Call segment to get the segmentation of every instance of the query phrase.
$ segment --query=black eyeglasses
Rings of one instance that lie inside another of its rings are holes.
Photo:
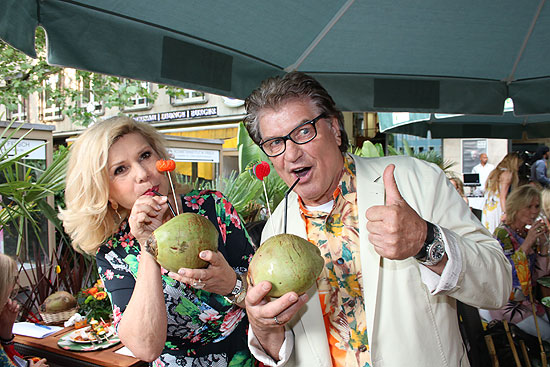
[[[280,155],[286,151],[286,141],[290,140],[294,143],[300,145],[308,143],[317,136],[317,132],[315,124],[321,119],[326,117],[325,112],[313,119],[305,122],[299,125],[291,131],[288,135],[280,137],[271,138],[259,144],[260,147],[265,154],[270,157],[274,157]]]

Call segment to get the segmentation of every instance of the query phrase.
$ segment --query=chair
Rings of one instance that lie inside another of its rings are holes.
[[[466,348],[471,367],[483,367],[490,366],[491,362],[488,349],[485,342],[483,325],[477,308],[467,305],[457,300],[457,311],[461,335]]]

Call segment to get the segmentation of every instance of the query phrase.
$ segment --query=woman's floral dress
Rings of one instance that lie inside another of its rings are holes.
[[[537,257],[535,253],[527,255],[519,248],[523,244],[524,238],[522,237],[505,224],[502,224],[495,229],[493,236],[499,241],[505,255],[512,265],[512,276],[513,286],[509,301],[505,307],[499,310],[490,310],[491,318],[501,320],[505,319],[510,322],[517,323],[532,315],[532,306],[529,300],[534,286],[539,275],[537,264]],[[537,315],[544,315],[544,309],[537,301],[536,306]]]
[[[162,268],[162,280],[168,317],[167,338],[163,352],[151,365],[156,367],[189,366],[213,366],[217,367],[232,366],[252,366],[256,363],[248,350],[246,333],[248,325],[245,310],[229,302],[222,296],[194,288],[174,280],[166,275],[167,271]],[[120,321],[134,289],[140,257],[140,246],[130,233],[128,222],[124,220],[118,232],[99,248],[96,256],[99,272],[112,303],[115,328]],[[236,211],[221,193],[214,191],[193,191],[182,196],[183,206],[182,212],[195,212],[208,218],[219,231],[219,250],[237,273],[245,273],[254,250]]]

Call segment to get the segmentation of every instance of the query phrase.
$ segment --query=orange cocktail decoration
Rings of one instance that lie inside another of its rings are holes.
[[[176,212],[179,216],[179,210],[178,203],[175,192],[172,180],[170,175],[169,172],[174,171],[176,167],[176,164],[174,160],[167,160],[161,159],[156,162],[156,167],[159,172],[166,172],[167,176],[168,176],[176,206]]]

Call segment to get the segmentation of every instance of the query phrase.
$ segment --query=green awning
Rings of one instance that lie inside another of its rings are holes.
[[[488,114],[502,114],[505,98],[512,97],[517,115],[550,113],[550,7],[543,1],[473,1],[427,0],[414,2],[403,0],[382,1],[378,0],[231,1],[131,0],[1,0],[0,5],[0,38],[30,55],[34,54],[34,28],[44,26],[48,39],[48,61],[53,64],[195,89],[241,99],[245,98],[264,78],[294,70],[304,71],[318,77],[344,111],[395,111]]]

